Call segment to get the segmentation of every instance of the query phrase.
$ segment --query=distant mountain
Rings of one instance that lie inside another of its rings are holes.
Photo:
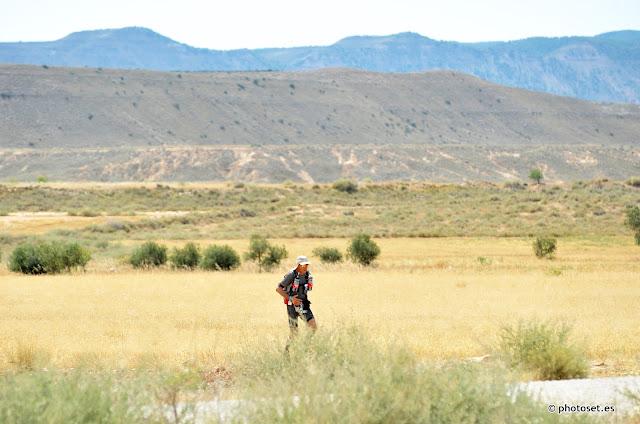
[[[454,71],[434,71],[423,73],[377,73],[354,70],[333,69],[299,72],[225,72],[197,73],[6,65],[0,67],[0,180],[33,180],[40,175],[63,180],[164,180],[331,181],[343,176],[379,180],[412,178],[445,181],[526,179],[531,167],[541,167],[549,180],[605,178],[623,179],[640,173],[640,105],[602,104],[502,86]]]
[[[230,50],[224,51],[195,48],[179,43],[145,28],[132,27],[128,28],[77,32],[57,41],[48,42],[0,43],[0,63],[157,70],[201,71],[302,70],[343,67],[382,72],[418,72],[437,69],[449,69],[471,74],[496,83],[533,90],[597,101],[640,103],[640,31],[617,31],[590,37],[534,38],[505,42],[464,43],[434,40],[415,33],[403,33],[386,36],[363,36],[349,37],[329,46]]]

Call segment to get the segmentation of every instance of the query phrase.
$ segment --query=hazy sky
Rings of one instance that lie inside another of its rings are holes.
[[[351,35],[382,35],[411,31],[439,40],[472,41],[508,40],[537,36],[591,35],[622,29],[640,29],[640,0],[469,0],[402,0],[382,1],[316,0],[208,1],[188,0],[172,1],[154,0],[0,0],[2,23],[0,27],[0,41],[38,41],[59,39],[74,31],[131,26],[144,26],[178,41],[197,47],[219,49],[327,45]]]

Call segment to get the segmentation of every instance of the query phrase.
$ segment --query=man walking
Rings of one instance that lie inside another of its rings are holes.
[[[309,262],[306,256],[298,256],[296,260],[296,267],[283,276],[283,280],[276,286],[276,292],[284,298],[284,302],[287,306],[287,310],[290,333],[290,337],[296,336],[298,328],[298,317],[303,318],[311,329],[315,331],[317,327],[316,321],[310,307],[311,302],[308,299],[308,291],[312,290],[313,286],[313,278],[308,270]]]

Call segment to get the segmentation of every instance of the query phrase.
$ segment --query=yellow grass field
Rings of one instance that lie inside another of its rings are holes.
[[[380,343],[396,339],[407,343],[426,361],[478,356],[490,353],[501,325],[523,318],[558,319],[573,324],[575,338],[585,344],[590,361],[606,365],[592,370],[592,374],[640,373],[640,250],[629,237],[559,240],[556,260],[538,260],[533,256],[530,238],[418,238],[377,240],[383,252],[376,267],[364,269],[352,264],[322,265],[311,255],[316,284],[311,297],[319,326],[334,327],[342,322],[361,325]],[[183,272],[167,270],[137,272],[122,266],[115,272],[106,272],[99,263],[88,272],[70,275],[26,276],[0,271],[0,370],[13,367],[19,355],[30,352],[55,366],[68,367],[84,365],[129,368],[151,365],[176,366],[191,359],[212,365],[225,363],[238,352],[265,342],[284,346],[288,332],[285,308],[274,288],[289,264],[269,273],[259,273],[250,263],[233,272]],[[314,246],[346,247],[347,239],[289,239],[271,241],[287,246],[290,258],[300,254],[310,254]],[[246,249],[248,240],[220,240],[242,251]]]

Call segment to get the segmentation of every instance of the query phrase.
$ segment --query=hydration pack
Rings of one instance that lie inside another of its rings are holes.
[[[307,283],[301,284],[301,276],[294,268],[293,272],[295,273],[294,280],[291,284],[288,293],[288,297],[284,299],[284,303],[288,305],[293,303],[290,300],[293,296],[301,294],[306,295],[313,287],[313,278],[307,270],[304,275],[306,282]]]

